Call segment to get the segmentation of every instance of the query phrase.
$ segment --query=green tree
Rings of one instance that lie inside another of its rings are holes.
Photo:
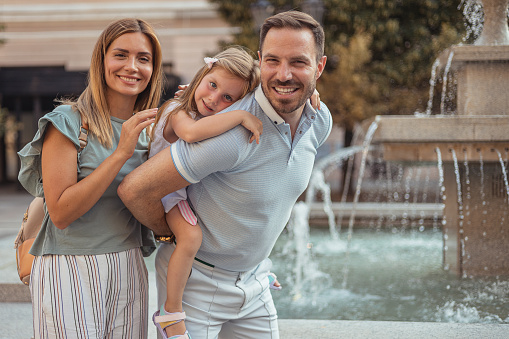
[[[416,110],[424,110],[428,97],[431,66],[440,52],[453,44],[460,43],[465,35],[465,23],[461,9],[463,2],[459,0],[323,0],[326,9],[323,24],[326,35],[326,54],[328,58],[326,70],[317,85],[323,99],[333,114],[335,122],[351,129],[354,123],[374,115],[383,114],[412,114]],[[240,27],[240,32],[233,37],[233,43],[243,45],[257,52],[259,39],[253,27],[253,22],[249,8],[256,0],[209,0],[217,5],[220,15],[233,26]],[[293,8],[299,10],[300,0],[273,0],[269,1],[276,10]]]

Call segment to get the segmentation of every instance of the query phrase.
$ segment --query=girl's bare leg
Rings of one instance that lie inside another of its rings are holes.
[[[190,225],[182,216],[177,206],[174,206],[166,215],[167,222],[176,238],[176,248],[172,254],[168,264],[167,285],[167,297],[164,308],[167,313],[182,312],[182,299],[185,286],[191,271],[193,261],[202,241],[202,233],[199,225]],[[179,323],[166,327],[164,332],[169,336],[186,333],[185,321],[180,321]]]

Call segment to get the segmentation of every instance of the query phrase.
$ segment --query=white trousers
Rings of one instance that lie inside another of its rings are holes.
[[[52,255],[36,256],[32,267],[30,284],[33,312],[34,338],[127,338],[138,339],[147,338],[148,320],[148,275],[140,248],[136,248],[127,251],[98,255]]]
[[[186,327],[193,339],[235,339],[239,338],[248,339],[279,339],[279,334],[276,311],[269,287],[268,274],[272,265],[270,260],[266,259],[254,269],[246,272],[233,272],[213,267],[195,260],[183,296],[183,308],[186,313]],[[175,247],[172,245],[161,243],[158,249],[155,260],[157,289],[158,293],[158,306],[164,304],[166,297],[166,278],[168,261]]]

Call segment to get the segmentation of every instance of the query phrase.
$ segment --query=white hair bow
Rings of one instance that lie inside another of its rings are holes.
[[[205,56],[204,61],[207,65],[209,69],[211,69],[213,64],[219,60],[216,58],[206,57]]]

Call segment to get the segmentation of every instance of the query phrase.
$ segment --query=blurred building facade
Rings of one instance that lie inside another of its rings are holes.
[[[146,20],[153,25],[161,42],[163,54],[163,63],[172,65],[172,69],[184,83],[189,82],[194,74],[203,64],[203,57],[217,52],[219,40],[227,40],[236,31],[220,18],[213,5],[205,0],[156,0],[152,1],[114,0],[3,0],[0,4],[0,42],[0,104],[12,118],[8,126],[19,126],[19,132],[0,133],[0,182],[16,180],[18,169],[16,151],[33,137],[38,119],[55,107],[54,98],[66,96],[77,96],[84,89],[92,50],[99,35],[109,22],[126,17],[134,17]]]

